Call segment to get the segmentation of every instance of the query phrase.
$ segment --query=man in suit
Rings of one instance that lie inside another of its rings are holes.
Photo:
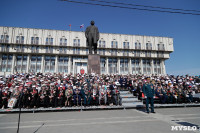
[[[146,110],[148,114],[149,112],[149,101],[151,105],[151,113],[155,113],[154,110],[154,93],[155,95],[154,87],[152,83],[150,83],[150,78],[146,78],[146,82],[143,86],[143,92],[145,96],[146,102]]]
[[[94,47],[94,54],[97,54],[97,43],[99,39],[99,33],[98,29],[94,24],[96,23],[93,21],[91,21],[91,26],[88,26],[86,29],[85,34],[87,41],[88,42],[86,42],[89,48],[89,54],[92,54],[92,47]]]

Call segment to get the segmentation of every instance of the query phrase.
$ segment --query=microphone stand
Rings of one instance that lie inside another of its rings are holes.
[[[20,94],[19,98],[19,102],[18,107],[19,105],[19,111],[18,124],[17,133],[19,133],[19,127],[20,123],[21,109],[21,101],[23,93],[23,89],[22,92]]]

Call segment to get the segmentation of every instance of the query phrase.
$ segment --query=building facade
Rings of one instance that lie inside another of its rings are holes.
[[[0,27],[0,75],[4,75],[11,74],[17,72],[24,73],[28,72],[59,73],[72,73],[74,74],[79,73],[82,68],[87,73],[87,56],[89,51],[86,45],[86,40],[84,32],[70,31],[53,30],[43,29],[21,28],[15,27]],[[98,43],[98,54],[100,55],[101,69],[101,74],[141,74],[152,75],[150,74],[164,75],[166,74],[165,65],[165,60],[169,59],[171,51],[173,53],[173,38],[164,37],[148,36],[132,35],[120,34],[100,33],[100,39]]]

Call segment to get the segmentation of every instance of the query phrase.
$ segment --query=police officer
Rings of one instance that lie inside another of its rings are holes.
[[[154,110],[154,99],[153,101],[155,92],[154,89],[154,87],[152,83],[150,83],[150,78],[146,78],[146,82],[143,86],[143,92],[145,96],[146,100],[146,110],[148,114],[149,112],[149,101],[151,105],[151,113],[155,113]]]

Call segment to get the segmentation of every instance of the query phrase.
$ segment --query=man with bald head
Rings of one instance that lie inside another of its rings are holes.
[[[96,23],[93,21],[91,21],[91,25],[86,28],[85,35],[87,40],[87,44],[89,48],[89,54],[92,54],[92,48],[94,48],[94,54],[97,54],[97,43],[99,39],[99,33],[98,29],[94,24]]]

